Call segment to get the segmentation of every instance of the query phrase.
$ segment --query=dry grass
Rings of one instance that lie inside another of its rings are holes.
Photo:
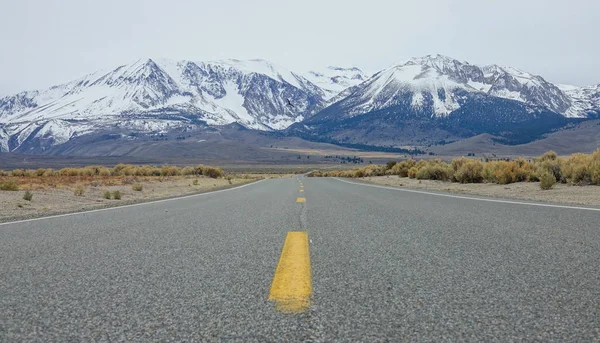
[[[46,214],[57,214],[118,204],[114,200],[124,199],[121,203],[130,203],[197,193],[243,183],[265,177],[257,175],[226,175],[222,168],[199,165],[195,167],[180,168],[173,166],[137,166],[120,164],[112,168],[96,166],[80,168],[65,168],[57,170],[44,168],[34,170],[20,169],[9,171],[0,171],[0,221],[10,218],[24,218]],[[23,201],[23,193],[8,191],[11,190],[22,190],[36,195],[31,201]],[[194,187],[190,187],[193,181]]]
[[[103,166],[90,166],[78,168],[63,168],[59,170],[41,168],[36,170],[32,169],[15,169],[11,171],[6,171],[0,170],[0,177],[5,177],[9,176],[16,177],[48,177],[52,176],[73,177],[88,177],[131,176],[159,176],[168,177],[173,176],[202,175],[214,178],[224,177],[225,173],[221,168],[217,167],[199,165],[195,167],[190,167],[180,168],[176,166],[165,165],[161,167],[146,165],[141,165],[119,164],[114,167],[110,168]]]

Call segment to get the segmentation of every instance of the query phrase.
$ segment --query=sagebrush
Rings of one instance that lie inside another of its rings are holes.
[[[370,165],[353,170],[319,171],[311,173],[310,177],[362,177],[392,175],[419,179],[436,180],[466,183],[478,183],[485,182],[501,184],[508,184],[518,182],[534,182],[541,181],[543,177],[544,187],[558,182],[576,185],[600,185],[600,148],[591,154],[574,154],[568,157],[560,157],[553,151],[547,152],[537,158],[530,160],[519,158],[512,160],[482,161],[470,158],[459,158],[446,162],[439,159],[417,161],[410,159],[398,162],[393,161],[383,165]]]

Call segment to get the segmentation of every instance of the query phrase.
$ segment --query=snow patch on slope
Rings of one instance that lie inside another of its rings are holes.
[[[210,62],[208,63],[211,64],[225,66],[239,70],[245,73],[253,73],[262,74],[279,81],[288,83],[297,88],[302,89],[302,85],[299,83],[298,76],[292,72],[282,67],[261,59],[245,60],[245,61],[234,59],[228,59],[230,60],[225,60]]]
[[[326,100],[329,100],[336,96],[346,89],[357,85],[365,81],[368,77],[363,71],[355,67],[349,68],[335,67],[331,66],[321,70],[313,71],[309,71],[303,74],[304,77],[314,84],[321,88],[325,93]]]

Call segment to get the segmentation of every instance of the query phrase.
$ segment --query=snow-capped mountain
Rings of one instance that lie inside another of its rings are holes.
[[[572,106],[572,97],[566,94],[558,87],[540,77],[513,68],[494,65],[481,67],[440,55],[414,58],[404,63],[394,65],[380,72],[361,84],[345,91],[339,107],[346,108],[344,115],[352,116],[397,105],[409,95],[411,106],[415,109],[421,109],[426,102],[431,102],[436,116],[445,116],[458,109],[461,101],[467,93],[480,93],[495,97],[518,101],[528,105],[542,107],[568,117],[586,117],[586,113],[574,110]]]
[[[348,68],[329,66],[323,70],[317,71],[310,71],[304,74],[305,77],[314,84],[320,87],[325,93],[325,97],[327,100],[331,99],[346,89],[357,85],[365,81],[368,77],[363,71],[356,67]]]
[[[494,65],[481,67],[440,55],[427,55],[394,65],[376,74],[367,80],[338,94],[330,106],[299,124],[294,124],[290,130],[306,137],[316,138],[326,136],[337,142],[341,136],[345,142],[368,144],[373,139],[360,136],[365,128],[370,132],[382,132],[384,126],[391,138],[410,125],[430,126],[437,128],[442,125],[459,136],[502,130],[516,130],[515,125],[531,125],[530,132],[543,128],[550,128],[563,123],[559,118],[585,118],[600,111],[594,100],[595,87],[577,88],[567,92],[540,77],[513,68]],[[384,142],[401,141],[404,137],[399,136]]]
[[[320,88],[301,76],[263,60],[202,62],[161,60],[148,59],[121,66],[109,72],[97,72],[74,81],[44,90],[24,92],[0,99],[0,139],[2,150],[15,150],[25,141],[36,138],[50,140],[49,144],[60,144],[74,137],[112,127],[116,127],[145,132],[157,132],[196,124],[220,125],[237,122],[249,128],[264,130],[282,129],[311,115],[324,106],[324,93]]]
[[[592,86],[580,87],[565,85],[557,85],[571,100],[571,107],[566,111],[566,116],[570,117],[579,116],[597,116],[600,112],[600,84]]]
[[[143,59],[111,70],[93,73],[74,81],[41,90],[24,92],[0,99],[0,151],[40,152],[49,146],[61,144],[83,135],[140,133],[149,134],[187,130],[236,122],[247,128],[269,131],[289,128],[286,132],[311,138],[371,144],[370,140],[361,138],[362,131],[395,138],[384,142],[392,144],[405,135],[411,135],[411,142],[428,133],[431,128],[438,130],[442,124],[445,128],[433,135],[444,140],[453,135],[460,137],[480,132],[515,131],[527,123],[537,131],[561,124],[564,118],[600,117],[600,85],[585,87],[555,85],[538,76],[514,68],[495,65],[479,66],[440,55],[427,55],[396,64],[369,77],[358,68],[329,67],[319,71],[296,73],[264,60],[228,60],[209,62],[177,61],[161,59]],[[427,130],[411,130],[411,125],[427,126]]]

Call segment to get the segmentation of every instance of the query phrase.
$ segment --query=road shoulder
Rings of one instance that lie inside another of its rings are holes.
[[[394,176],[365,177],[365,178],[339,179],[367,184],[434,193],[482,197],[491,199],[504,200],[513,200],[562,205],[600,207],[600,186],[574,186],[562,184],[557,184],[550,190],[541,190],[537,182],[525,182],[502,185],[485,183],[475,184],[466,184],[429,180],[419,180]]]

